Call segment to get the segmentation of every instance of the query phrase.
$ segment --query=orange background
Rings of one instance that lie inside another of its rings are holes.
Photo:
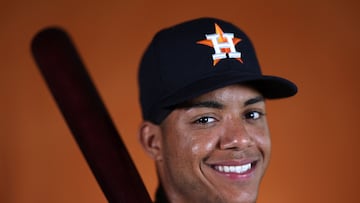
[[[273,140],[273,152],[271,164],[261,188],[259,203],[291,203],[318,202],[334,203],[345,202],[360,202],[359,189],[360,176],[359,149],[360,138],[359,127],[360,105],[359,65],[360,7],[358,1],[313,0],[291,1],[284,0],[270,1],[196,1],[192,0],[174,1],[146,1],[142,0],[112,1],[35,0],[31,1],[20,0],[2,1],[0,12],[0,202],[8,203],[69,202],[107,202],[103,195],[62,118],[30,54],[30,41],[37,31],[49,25],[59,25],[70,33],[87,67],[151,194],[157,183],[152,161],[145,155],[137,141],[137,128],[140,122],[136,77],[137,67],[141,54],[155,32],[161,28],[196,17],[209,16],[223,18],[236,24],[248,33],[255,45],[264,73],[281,75],[295,81],[299,87],[299,93],[295,98],[268,102],[268,114]]]

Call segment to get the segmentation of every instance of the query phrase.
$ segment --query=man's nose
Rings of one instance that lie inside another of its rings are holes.
[[[253,145],[254,141],[246,126],[241,119],[235,120],[236,119],[229,121],[224,125],[224,130],[220,138],[220,148],[223,149],[241,149],[249,147]]]

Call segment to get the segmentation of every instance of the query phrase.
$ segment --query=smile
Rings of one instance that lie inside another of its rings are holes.
[[[252,166],[252,163],[246,163],[248,164],[240,165],[217,165],[213,167],[216,171],[218,171],[222,173],[231,173],[242,174],[247,172],[251,170]]]

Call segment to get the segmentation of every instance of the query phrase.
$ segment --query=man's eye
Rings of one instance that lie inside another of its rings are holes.
[[[194,122],[196,123],[201,124],[206,124],[211,123],[216,121],[215,118],[211,117],[202,117],[198,119]]]
[[[252,111],[245,114],[245,119],[257,120],[257,119],[261,118],[264,114],[264,113],[256,111]]]

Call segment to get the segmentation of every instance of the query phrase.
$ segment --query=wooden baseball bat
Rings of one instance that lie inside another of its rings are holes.
[[[53,27],[42,30],[34,36],[31,45],[31,50],[34,58],[64,118],[96,179],[108,201],[112,203],[150,203],[151,199],[132,160],[103,103],[70,38],[65,31],[60,28]]]

